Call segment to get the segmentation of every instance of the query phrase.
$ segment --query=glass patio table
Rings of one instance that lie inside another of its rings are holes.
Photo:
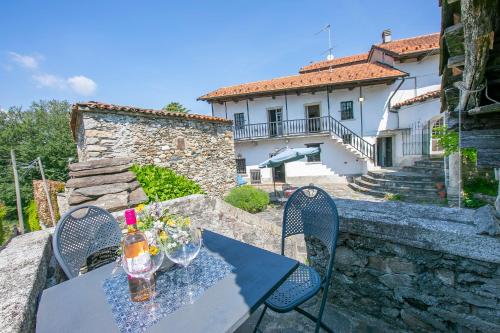
[[[191,304],[184,304],[173,311],[163,316],[149,326],[141,326],[140,332],[232,332],[238,328],[298,266],[297,261],[235,240],[210,231],[205,230],[203,234],[203,243],[207,253],[222,260],[227,266],[232,268],[229,273],[209,287]],[[44,290],[39,305],[37,314],[36,331],[40,333],[73,332],[124,332],[123,325],[118,326],[116,308],[111,306],[104,287],[109,280],[115,264],[111,263],[78,277]],[[158,286],[158,299],[165,290]],[[136,331],[129,328],[127,332]]]

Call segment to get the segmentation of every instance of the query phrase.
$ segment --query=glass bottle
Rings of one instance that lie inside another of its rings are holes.
[[[148,242],[146,236],[142,232],[138,230],[135,211],[134,209],[129,209],[125,211],[125,219],[127,227],[127,234],[124,239],[122,244],[124,257],[128,266],[130,271],[145,271],[150,269],[151,261]],[[130,289],[131,300],[135,302],[141,302],[149,299],[151,287],[145,279],[134,277],[128,275],[129,291]],[[155,283],[153,278],[151,283]]]

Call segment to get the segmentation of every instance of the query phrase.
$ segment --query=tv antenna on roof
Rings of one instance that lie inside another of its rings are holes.
[[[327,53],[328,51],[327,60],[333,60],[334,56],[332,51],[333,51],[331,39],[331,26],[332,25],[328,24],[327,25],[315,34],[316,35],[320,34],[322,32],[327,31],[328,33],[328,47]]]

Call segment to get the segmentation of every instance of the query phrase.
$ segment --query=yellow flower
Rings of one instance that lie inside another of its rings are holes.
[[[141,205],[138,205],[135,209],[137,213],[143,212],[142,211],[145,207],[145,205],[143,204],[139,204]]]
[[[160,230],[160,240],[162,241],[166,241],[168,238],[168,236],[166,232],[162,230],[161,232]]]
[[[158,254],[159,253],[159,249],[156,246],[152,245],[149,248],[150,254],[154,256]]]
[[[170,220],[167,220],[166,224],[171,227],[175,227],[176,225],[176,221],[172,219],[168,219]]]

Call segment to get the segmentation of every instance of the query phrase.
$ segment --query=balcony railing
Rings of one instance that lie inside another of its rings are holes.
[[[368,142],[338,121],[330,116],[313,118],[288,120],[283,121],[243,125],[233,127],[235,140],[244,140],[264,138],[285,137],[321,133],[328,133],[333,134],[342,139],[345,144],[349,144],[363,155],[374,161],[375,151],[374,145]]]

